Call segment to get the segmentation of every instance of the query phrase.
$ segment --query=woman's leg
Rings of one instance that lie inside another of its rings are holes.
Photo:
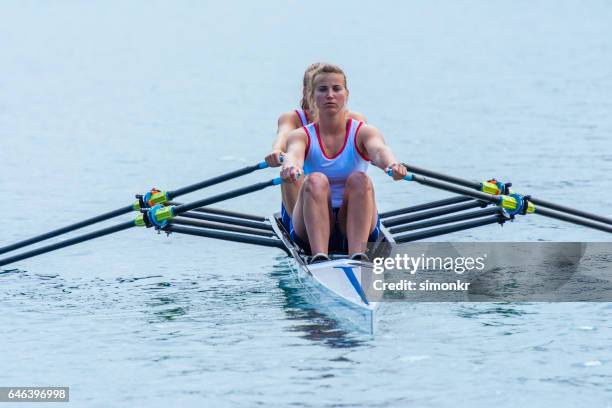
[[[368,236],[373,232],[376,227],[378,215],[375,200],[373,185],[370,178],[364,172],[354,172],[348,177],[344,191],[343,202],[338,214],[338,220],[341,232],[345,235],[348,241],[348,255],[366,251]]]
[[[328,179],[323,173],[312,173],[306,177],[298,195],[296,204],[293,210],[292,220],[295,233],[302,239],[309,242],[312,254],[323,253],[328,255],[328,246],[330,234],[333,227],[331,216],[331,193]]]
[[[293,216],[293,210],[296,204],[299,191],[303,183],[303,180],[299,180],[295,183],[291,183],[289,184],[285,183],[281,184],[281,192],[282,196],[283,204],[286,210],[290,216]]]

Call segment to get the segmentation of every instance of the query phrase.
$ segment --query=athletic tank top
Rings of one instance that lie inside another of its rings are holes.
[[[306,112],[304,110],[300,109],[296,109],[295,112],[300,120],[302,126],[305,126],[311,123],[308,118],[308,116]]]
[[[340,151],[332,157],[327,156],[323,149],[317,122],[304,126],[308,139],[304,164],[304,171],[305,175],[315,172],[320,172],[326,175],[330,183],[331,193],[332,207],[337,208],[341,206],[346,182],[351,173],[358,171],[365,172],[367,171],[369,160],[357,147],[356,142],[356,137],[359,130],[363,123],[350,118],[347,123],[347,128],[345,136],[344,144]]]

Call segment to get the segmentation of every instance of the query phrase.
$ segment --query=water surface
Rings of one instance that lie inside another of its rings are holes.
[[[611,216],[612,113],[612,5],[607,2],[540,1],[524,2],[323,3],[180,2],[7,2],[0,6],[0,164],[0,194],[5,198],[0,243],[11,242],[130,203],[134,194],[154,186],[172,189],[261,160],[271,144],[277,115],[298,105],[303,68],[314,61],[331,61],[344,67],[348,74],[351,108],[364,113],[404,161],[469,178],[497,177],[512,182],[517,190]],[[566,304],[388,304],[381,310],[378,332],[373,338],[346,329],[308,303],[282,252],[185,236],[167,237],[136,229],[19,263],[0,272],[0,386],[70,385],[71,405],[92,407],[223,406],[532,407],[610,407],[612,396],[610,304],[600,303]],[[500,228],[495,226],[454,234],[449,241],[607,241],[605,234],[532,215]],[[371,170],[381,211],[447,196],[421,186],[390,182],[381,171]],[[277,210],[278,191],[267,190],[222,206],[263,215]],[[269,170],[211,189],[208,194],[276,176]],[[205,193],[194,193],[184,200],[202,198]]]

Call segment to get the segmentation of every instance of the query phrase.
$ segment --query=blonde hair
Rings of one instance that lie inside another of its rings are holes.
[[[318,66],[311,75],[310,78],[309,90],[308,99],[310,105],[315,106],[312,102],[314,98],[315,84],[317,76],[324,74],[331,74],[329,73],[337,74],[341,74],[343,77],[344,86],[348,92],[346,73],[338,66],[333,64],[325,63],[319,63]]]
[[[312,85],[312,77],[314,72],[324,64],[319,62],[311,64],[307,67],[304,73],[303,81],[302,98],[300,102],[301,109],[307,112],[310,110],[309,97],[310,93],[310,89]]]

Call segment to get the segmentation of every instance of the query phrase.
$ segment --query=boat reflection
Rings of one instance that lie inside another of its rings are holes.
[[[321,343],[333,348],[353,348],[365,345],[371,340],[371,336],[356,332],[344,326],[341,321],[317,309],[317,305],[309,297],[309,291],[304,289],[297,276],[297,270],[285,256],[278,256],[270,276],[276,279],[284,297],[284,303],[283,308],[288,320],[292,322],[291,331],[302,333],[301,338]]]

